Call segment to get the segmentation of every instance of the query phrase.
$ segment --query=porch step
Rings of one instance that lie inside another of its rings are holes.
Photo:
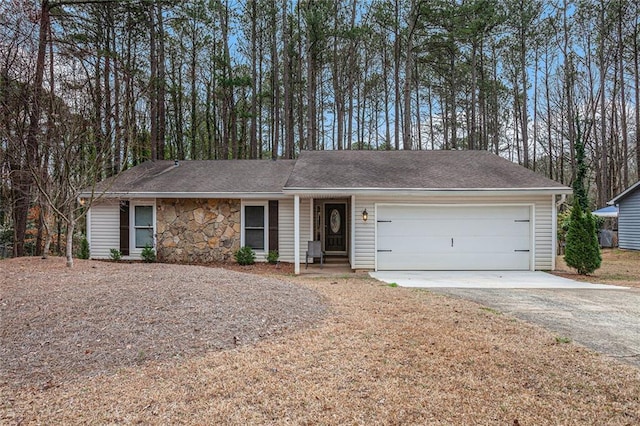
[[[344,256],[325,256],[324,259],[324,264],[331,265],[349,265],[348,257]]]

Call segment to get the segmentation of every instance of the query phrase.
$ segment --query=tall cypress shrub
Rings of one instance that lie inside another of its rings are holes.
[[[587,174],[587,165],[585,161],[585,147],[580,125],[580,119],[576,115],[576,137],[574,145],[576,162],[576,175],[573,184],[574,199],[568,231],[566,237],[566,246],[564,259],[568,266],[576,269],[579,274],[584,275],[592,273],[601,266],[601,255],[597,235],[595,218],[589,211],[589,202],[585,182]]]
[[[564,259],[568,266],[576,269],[579,274],[583,275],[590,274],[600,267],[601,263],[601,257],[599,245],[597,237],[595,220],[593,216],[590,212],[583,212],[579,198],[575,197],[571,213],[569,227],[566,239],[566,249]]]

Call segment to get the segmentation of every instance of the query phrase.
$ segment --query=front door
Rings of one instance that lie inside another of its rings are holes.
[[[324,206],[325,222],[325,245],[324,250],[327,252],[346,252],[346,230],[347,226],[346,219],[346,205],[343,203],[339,204],[335,203],[329,204],[329,203]]]

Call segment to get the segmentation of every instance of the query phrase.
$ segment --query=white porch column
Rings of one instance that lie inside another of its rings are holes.
[[[356,199],[355,195],[351,195],[351,211],[350,244],[350,264],[353,270],[355,268],[355,245],[356,223],[357,218],[356,205]]]
[[[300,199],[299,195],[295,195],[294,198],[294,272],[296,275],[300,274]]]

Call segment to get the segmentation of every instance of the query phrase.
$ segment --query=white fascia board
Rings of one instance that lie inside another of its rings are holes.
[[[525,188],[521,189],[511,188],[494,188],[468,189],[464,188],[456,189],[435,189],[413,188],[392,189],[382,188],[336,188],[318,189],[288,188],[284,190],[284,194],[298,195],[302,197],[306,197],[321,196],[329,194],[336,195],[350,195],[354,194],[359,195],[382,196],[422,196],[426,195],[441,196],[459,196],[463,195],[472,196],[519,195],[552,195],[571,194],[572,190],[567,187],[561,187],[557,188]]]
[[[624,191],[611,200],[606,203],[608,205],[614,205],[618,204],[619,201],[624,198],[633,191],[640,186],[640,180],[633,185],[628,188]]]
[[[234,192],[150,192],[107,192],[99,196],[102,198],[177,198],[226,199],[280,199],[289,198],[292,196],[277,192],[274,193],[260,192],[238,193]],[[86,193],[81,193],[80,197],[85,198],[97,195],[96,194]]]

